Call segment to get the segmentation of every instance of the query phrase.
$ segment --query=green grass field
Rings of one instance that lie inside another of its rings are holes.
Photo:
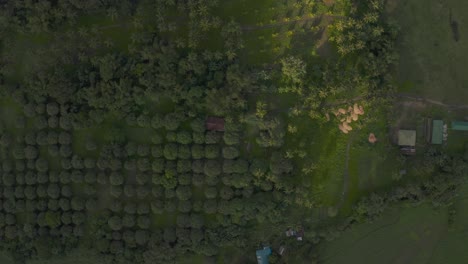
[[[336,240],[332,242],[324,244],[324,248],[322,254],[322,263],[332,264],[345,263],[410,263],[414,264],[425,263],[432,258],[431,253],[436,248],[438,241],[447,233],[447,221],[446,210],[435,211],[428,206],[422,206],[413,208],[396,208],[389,210],[378,220],[371,224],[365,224],[359,225],[348,231],[344,232],[342,236]]]
[[[423,96],[448,103],[464,104],[468,95],[468,76],[465,72],[466,64],[468,57],[468,48],[466,44],[468,40],[468,18],[466,14],[468,10],[468,2],[456,0],[390,0],[387,6],[391,19],[396,20],[401,29],[399,44],[400,60],[397,66],[397,75],[401,93],[402,92]]]

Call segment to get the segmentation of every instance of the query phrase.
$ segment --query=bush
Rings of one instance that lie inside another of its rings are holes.
[[[83,177],[84,179],[83,173],[79,170],[73,170],[71,174],[71,179],[73,183],[79,184],[83,182]]]
[[[183,173],[190,172],[191,170],[191,166],[192,164],[190,160],[178,160],[177,163],[177,172],[179,173]]]
[[[202,174],[194,174],[192,178],[192,184],[195,186],[200,187],[204,185],[205,179],[204,175]]]
[[[192,138],[194,143],[197,144],[204,144],[205,142],[205,134],[201,132],[195,132],[193,133],[192,134]]]
[[[168,131],[165,138],[167,142],[171,142],[173,143],[177,142],[177,133],[173,131]]]
[[[50,184],[48,187],[47,192],[49,197],[53,199],[58,199],[60,196],[60,187],[56,184]]]
[[[208,131],[205,136],[205,143],[208,144],[216,144],[220,143],[221,139],[221,135],[215,131]]]
[[[166,144],[164,148],[164,157],[169,160],[176,160],[177,158],[178,151],[178,147],[177,145],[173,143],[168,143],[170,144]]]
[[[178,199],[181,200],[189,200],[192,196],[192,190],[190,186],[178,186],[176,190],[176,194]]]
[[[89,184],[93,184],[96,183],[96,176],[95,172],[91,171],[89,171],[85,174],[84,181]]]
[[[220,194],[219,192],[221,198],[225,200],[229,200],[233,197],[234,193],[232,189],[233,188],[231,188],[227,186],[223,186],[220,190]]]
[[[53,117],[49,117],[47,121],[49,129],[50,128],[57,128],[59,125],[59,118],[55,116],[51,116]]]
[[[73,195],[71,187],[69,185],[65,185],[63,186],[62,186],[61,190],[61,194],[62,196],[70,198]]]
[[[53,157],[57,157],[60,153],[60,149],[59,149],[58,145],[49,145],[47,151],[48,149],[48,154]]]
[[[124,188],[124,194],[128,197],[130,198],[135,196],[136,195],[136,191],[133,185],[125,185]]]
[[[156,200],[151,202],[151,209],[154,214],[163,214],[165,209],[164,202],[159,200]]]
[[[209,160],[205,162],[204,169],[204,173],[209,176],[215,177],[221,174],[221,166],[219,162],[215,160]]]
[[[137,220],[137,224],[139,228],[144,229],[148,229],[150,227],[151,223],[151,221],[149,217],[145,216],[138,216]]]
[[[36,160],[35,165],[37,171],[42,172],[47,172],[48,170],[49,164],[48,166],[48,161],[46,159],[40,158]]]
[[[161,173],[163,172],[165,167],[165,163],[164,159],[157,159],[152,162],[152,171],[156,173]]]
[[[205,148],[205,157],[208,159],[215,159],[219,157],[220,150],[218,146],[216,145],[207,145]]]
[[[188,213],[190,212],[192,208],[192,204],[191,204],[190,200],[186,200],[184,201],[182,200],[178,202],[178,208],[177,208],[179,212],[184,213]]]
[[[57,103],[53,102],[47,104],[46,108],[48,115],[53,116],[57,115],[59,113],[60,109]]]
[[[228,131],[230,132],[225,132],[223,137],[225,144],[230,145],[238,145],[240,142],[240,136],[238,132]]]
[[[137,151],[137,153],[140,157],[144,157],[149,156],[150,152],[150,147],[147,145],[139,145]]]
[[[152,156],[155,158],[160,158],[162,157],[164,152],[163,153],[163,149],[161,145],[154,145],[156,146],[152,146],[151,151]]]
[[[157,114],[153,116],[151,120],[151,125],[154,129],[158,129],[162,128],[164,124],[162,118],[159,114]]]
[[[201,118],[197,118],[193,120],[192,120],[190,124],[191,128],[194,132],[205,132],[206,127],[205,126],[205,120]]]
[[[109,218],[108,223],[109,226],[112,230],[117,231],[122,229],[122,219],[120,217],[116,216],[113,216]]]
[[[190,133],[186,131],[181,131],[177,133],[177,142],[181,144],[186,145],[192,143],[192,138]]]
[[[84,209],[85,207],[85,203],[82,198],[77,197],[73,197],[71,200],[71,208],[75,211],[80,211]]]
[[[124,182],[124,178],[122,174],[118,172],[112,172],[109,178],[110,178],[110,183],[115,186],[118,185],[122,185]]]
[[[47,118],[44,116],[36,116],[34,120],[34,126],[39,130],[41,130],[47,128],[48,126]]]
[[[150,119],[147,115],[141,114],[143,115],[140,115],[137,119],[137,123],[139,127],[145,128],[150,127],[151,120]]]
[[[234,159],[238,157],[239,156],[239,152],[237,148],[233,147],[224,147],[222,151],[224,159]]]
[[[138,186],[137,189],[137,198],[140,199],[144,199],[148,196],[150,192],[150,188],[147,186]]]
[[[181,159],[189,159],[191,158],[191,154],[190,147],[187,145],[179,145],[178,150],[178,158]]]
[[[206,198],[209,199],[213,199],[217,197],[217,188],[215,187],[209,187],[205,188],[205,193],[204,193]]]
[[[198,145],[192,145],[191,150],[192,158],[195,159],[201,159],[205,158],[205,150],[203,145]]]

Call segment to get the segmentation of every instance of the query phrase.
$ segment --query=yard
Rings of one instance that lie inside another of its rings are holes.
[[[468,96],[468,76],[465,72],[466,64],[468,57],[468,48],[466,44],[468,33],[468,18],[466,14],[468,10],[468,2],[456,0],[390,0],[387,9],[391,19],[398,23],[401,29],[399,44],[400,60],[397,66],[397,78],[400,88],[400,92],[421,96],[447,103],[460,104],[466,104]]]

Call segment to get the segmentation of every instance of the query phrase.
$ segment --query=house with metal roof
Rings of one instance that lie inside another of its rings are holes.
[[[433,120],[432,124],[432,128],[431,143],[434,144],[439,144],[439,145],[443,143],[443,136],[444,124],[442,120]]]
[[[272,251],[270,247],[265,247],[262,249],[260,249],[256,251],[256,255],[258,264],[268,264],[269,262],[268,258],[272,253]]]
[[[404,154],[411,155],[415,154],[416,136],[416,131],[414,130],[399,130],[398,133],[398,144],[400,147],[401,152]]]
[[[468,122],[455,121],[453,122],[452,123],[452,127],[451,125],[452,130],[463,131],[468,131]]]

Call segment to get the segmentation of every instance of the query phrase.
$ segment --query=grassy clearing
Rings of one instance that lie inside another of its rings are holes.
[[[442,1],[436,0],[415,0],[411,1],[393,0],[388,3],[388,8],[391,18],[397,20],[401,28],[401,35],[399,43],[400,59],[397,69],[397,74],[401,92],[415,94],[450,103],[465,103],[468,96],[468,77],[465,72],[465,67],[468,56],[468,48],[466,44],[468,33],[468,17],[464,14],[468,13],[468,2],[453,0]]]
[[[377,221],[371,224],[362,224],[346,232],[338,239],[332,242],[324,244],[325,248],[322,248],[323,263],[331,264],[344,263],[380,263],[384,259],[389,263],[426,263],[430,259],[432,250],[436,247],[437,243],[447,229],[447,219],[446,210],[435,211],[426,205],[415,208],[406,208],[408,209],[395,208],[389,211]]]

